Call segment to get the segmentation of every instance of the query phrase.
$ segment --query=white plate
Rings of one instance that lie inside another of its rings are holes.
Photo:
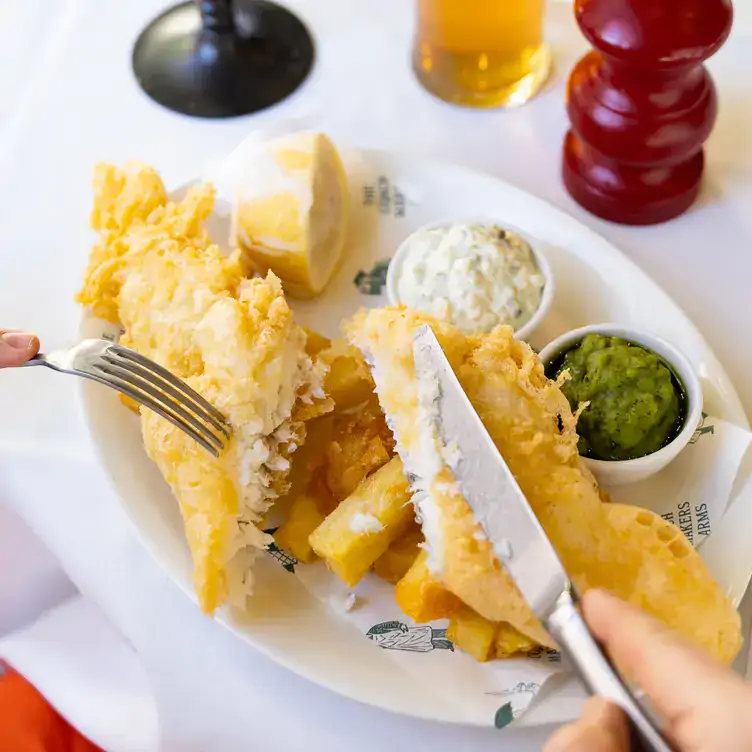
[[[327,335],[337,335],[340,321],[360,307],[384,305],[384,296],[362,293],[371,285],[376,293],[385,269],[377,263],[389,258],[402,240],[420,226],[432,222],[483,217],[518,229],[547,254],[556,278],[557,293],[550,313],[531,341],[538,348],[570,328],[609,320],[656,333],[681,348],[701,374],[707,412],[743,427],[748,427],[746,416],[731,382],[708,345],[676,304],[652,281],[611,244],[563,212],[495,178],[457,166],[375,151],[353,151],[343,154],[351,184],[352,226],[348,254],[332,285],[317,301],[293,303],[299,321]],[[295,577],[291,577],[266,556],[260,563],[251,613],[240,622],[221,614],[216,618],[246,642],[287,668],[342,695],[394,712],[446,722],[483,722],[448,704],[440,695],[430,695],[361,633],[312,598]],[[177,505],[163,479],[143,451],[137,418],[121,407],[114,392],[82,380],[81,386],[86,418],[94,444],[116,490],[143,543],[168,574],[192,599],[191,562]],[[570,681],[544,688],[542,699],[517,725],[534,725],[571,719],[579,709],[584,694]],[[741,600],[752,565],[752,554],[743,535],[734,539],[750,563],[746,576],[717,569],[722,585],[736,601]],[[220,201],[210,229],[217,242],[228,235],[228,218]],[[86,336],[100,336],[102,323],[85,315],[81,329]],[[227,198],[232,175],[216,176],[220,198]]]

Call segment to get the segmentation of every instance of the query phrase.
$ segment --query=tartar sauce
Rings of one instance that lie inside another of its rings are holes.
[[[466,332],[487,332],[501,324],[507,324],[517,330],[529,321],[540,305],[545,281],[528,243],[516,233],[495,225],[452,224],[447,226],[421,230],[409,237],[405,243],[404,257],[398,270],[397,291],[401,303],[408,307],[426,312],[437,318],[451,322]]]

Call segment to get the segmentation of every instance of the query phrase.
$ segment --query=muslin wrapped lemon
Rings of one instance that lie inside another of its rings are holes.
[[[289,135],[270,142],[252,155],[237,188],[233,217],[233,237],[260,275],[272,270],[281,280],[286,294],[298,298],[311,298],[321,293],[336,269],[344,249],[349,211],[349,196],[346,174],[336,147],[325,134],[306,132]]]

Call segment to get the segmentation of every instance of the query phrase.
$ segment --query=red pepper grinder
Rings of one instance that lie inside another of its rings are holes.
[[[565,138],[563,153],[563,180],[568,191],[585,209],[604,219],[625,224],[646,225],[666,221],[686,211],[698,196],[704,163],[703,146],[715,122],[718,107],[715,86],[702,62],[715,53],[729,36],[733,14],[731,0],[575,0],[575,15],[582,32],[595,48],[577,63],[568,82],[567,109],[572,126]]]

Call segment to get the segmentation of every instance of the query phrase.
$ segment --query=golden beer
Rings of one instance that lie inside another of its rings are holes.
[[[540,88],[547,78],[551,63],[550,52],[543,40],[544,0],[417,0],[416,36],[413,57],[415,74],[426,89],[445,100],[476,107],[515,106],[528,101]]]

